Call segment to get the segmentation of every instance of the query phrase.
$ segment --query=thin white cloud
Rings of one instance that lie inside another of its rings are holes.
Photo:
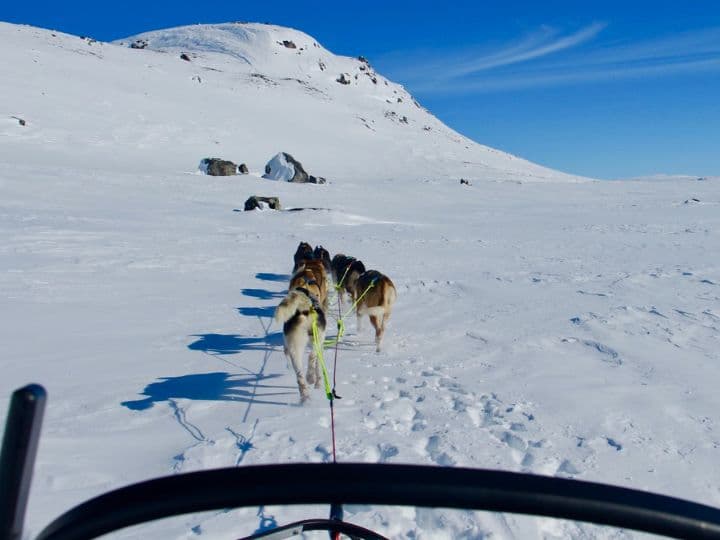
[[[595,69],[548,73],[535,73],[527,75],[519,74],[507,76],[490,77],[481,79],[464,81],[447,81],[410,88],[410,91],[450,95],[455,94],[484,93],[540,87],[546,87],[624,79],[665,76],[705,72],[720,71],[720,58],[679,62],[672,64],[650,65],[643,66]]]
[[[389,69],[391,77],[398,77],[411,91],[427,93],[463,93],[486,92],[530,87],[569,84],[644,76],[666,76],[674,74],[716,70],[720,69],[720,28],[709,28],[636,42],[620,41],[602,43],[595,39],[606,26],[602,23],[595,23],[569,35],[561,36],[555,31],[545,28],[495,52],[465,51],[461,53],[437,55],[423,53],[423,61],[408,61],[405,69]]]
[[[604,29],[606,25],[602,23],[595,23],[569,36],[557,39],[543,40],[539,44],[537,38],[527,39],[519,44],[489,56],[480,57],[472,61],[460,63],[450,67],[446,73],[448,77],[462,76],[503,66],[515,64],[542,57],[577,46],[591,39]]]

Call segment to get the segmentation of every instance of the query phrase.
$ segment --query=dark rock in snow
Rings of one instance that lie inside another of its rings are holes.
[[[302,164],[285,151],[277,154],[267,163],[263,177],[272,180],[300,183],[326,184],[326,180],[324,177],[309,175],[305,170]]]
[[[200,164],[200,169],[208,175],[217,176],[229,176],[237,174],[238,168],[236,164],[230,161],[224,160],[217,158],[204,158]]]
[[[244,206],[244,211],[250,211],[256,209],[263,209],[267,207],[274,210],[281,210],[281,205],[278,197],[273,197],[251,196],[245,201]]]
[[[238,170],[239,174],[248,174],[249,172],[249,170],[246,164],[244,163],[243,163],[239,165]]]
[[[342,73],[336,80],[337,82],[341,84],[348,85],[351,83],[351,79],[349,75],[345,73]]]
[[[189,62],[190,61],[191,61],[190,57],[185,53],[182,53],[180,56],[181,59]]]
[[[292,41],[288,40],[283,40],[282,43],[284,47],[291,49],[295,49],[297,48],[296,44]]]
[[[136,40],[130,44],[130,48],[137,49],[145,49],[148,45],[148,44],[147,40],[143,39],[140,39]]]
[[[265,173],[264,177],[268,179],[299,183],[304,183],[308,181],[309,177],[302,164],[286,152],[281,152],[272,158],[267,164],[265,168]]]

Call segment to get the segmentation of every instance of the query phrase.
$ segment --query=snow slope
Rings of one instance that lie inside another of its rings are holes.
[[[307,35],[288,29],[262,25],[226,25],[187,27],[132,37],[125,43],[144,36],[151,46],[165,52],[138,50],[27,27],[1,25],[12,103],[4,102],[1,117],[25,115],[28,129],[7,138],[7,150],[11,155],[29,148],[52,157],[53,163],[72,164],[80,161],[87,167],[173,172],[194,170],[201,157],[215,156],[247,163],[251,171],[263,171],[265,163],[279,151],[289,152],[313,174],[330,178],[351,176],[372,178],[461,177],[491,175],[504,180],[510,172],[527,180],[570,177],[477,144],[452,131],[414,103],[401,87],[375,74],[377,85],[372,83],[367,65],[355,59],[332,56]],[[346,86],[335,81],[342,71],[350,74],[352,82]],[[304,50],[286,48],[277,41],[291,39]],[[180,60],[180,51],[186,51],[191,61]]]
[[[301,32],[264,25],[222,25],[169,30],[141,36],[157,51],[94,42],[34,28],[1,24],[0,47],[7,61],[0,106],[0,309],[4,350],[0,363],[0,415],[6,415],[9,393],[29,381],[46,385],[50,395],[28,512],[30,538],[59,513],[101,492],[155,476],[222,466],[330,460],[329,411],[321,391],[300,407],[293,376],[282,353],[282,336],[270,319],[285,290],[295,248],[302,240],[357,257],[393,278],[399,294],[382,353],[375,354],[368,323],[358,332],[351,316],[339,354],[337,424],[338,460],[485,467],[581,478],[646,489],[720,506],[720,396],[720,302],[719,180],[585,182],[467,141],[416,106],[398,85],[353,76],[360,61],[332,56]],[[346,518],[395,538],[629,538],[637,535],[587,525],[508,515],[438,510],[369,508],[348,507]],[[302,517],[326,516],[327,508],[266,508],[187,516],[120,532],[112,537],[233,538]],[[279,151],[291,152],[311,173],[329,177],[327,185],[297,185],[260,179],[265,162]],[[253,175],[218,178],[197,174],[197,163],[209,155],[248,163]],[[296,212],[237,211],[251,194],[279,196],[285,207],[323,208]],[[335,82],[339,70],[353,75],[350,86]],[[292,39],[303,54],[276,43]]]

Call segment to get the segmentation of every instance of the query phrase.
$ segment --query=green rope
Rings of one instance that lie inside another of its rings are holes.
[[[346,317],[354,310],[358,304],[362,299],[369,291],[375,284],[375,280],[373,280],[370,284],[365,290],[358,298],[349,309],[342,318],[344,319]]]
[[[331,339],[324,340],[324,346],[327,347],[332,346],[338,343],[343,336],[345,331],[345,327],[344,320],[341,318],[337,320],[337,328],[338,328],[336,337]]]
[[[342,285],[343,282],[351,266],[351,264],[348,264],[344,273],[340,281],[335,285],[335,289],[338,291],[341,289]]]
[[[320,340],[319,331],[317,322],[318,318],[317,313],[314,309],[311,311],[312,317],[312,323],[311,323],[313,339],[313,346],[317,360],[320,364],[322,372],[325,392],[327,397],[331,402],[333,399],[333,395],[329,377],[323,354],[323,344]]]
[[[345,328],[344,319],[350,315],[356,308],[358,304],[362,299],[369,291],[375,284],[375,280],[370,283],[370,284],[365,290],[358,298],[344,315],[338,319],[337,324],[338,328],[338,332],[336,337],[332,339],[325,340],[324,345],[329,346],[335,345],[344,336]]]

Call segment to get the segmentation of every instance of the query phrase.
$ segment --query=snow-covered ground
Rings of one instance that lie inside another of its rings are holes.
[[[585,479],[650,490],[720,507],[720,240],[720,178],[599,182],[568,176],[471,142],[440,123],[398,86],[378,74],[365,75],[358,60],[336,57],[298,31],[263,25],[198,26],[135,37],[164,52],[100,43],[35,28],[0,24],[5,74],[0,86],[0,306],[3,352],[0,362],[0,414],[4,418],[11,391],[31,381],[47,386],[49,399],[28,511],[29,538],[69,507],[110,489],[156,476],[224,466],[330,460],[329,405],[319,389],[304,407],[282,350],[282,331],[272,323],[272,312],[284,294],[295,248],[301,240],[354,256],[393,278],[399,294],[382,353],[375,353],[369,323],[358,333],[352,316],[339,353],[337,419],[338,460],[495,468]],[[354,507],[346,508],[346,518],[394,538],[625,538],[637,535],[587,525],[508,515],[437,510]],[[265,508],[186,516],[120,532],[114,538],[154,537],[228,539],[303,517],[326,516],[327,508]],[[299,185],[261,179],[266,161],[282,150],[291,153],[312,174],[328,177],[326,185]],[[206,156],[247,163],[251,175],[215,178],[197,173],[197,165]],[[285,207],[321,208],[296,212],[242,211],[244,199],[253,194],[279,196]],[[340,73],[350,73],[350,85],[335,82]]]

